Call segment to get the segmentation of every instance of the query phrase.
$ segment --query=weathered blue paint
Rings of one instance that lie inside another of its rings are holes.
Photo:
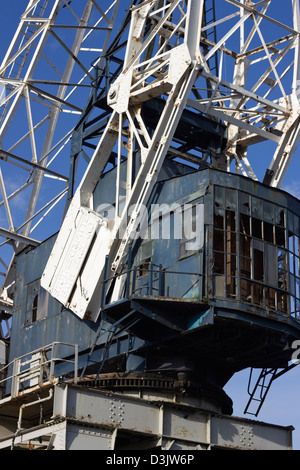
[[[209,325],[213,325],[213,309],[211,308],[204,312],[205,313],[197,314],[193,315],[189,320],[188,325],[188,330],[192,330],[201,327]]]
[[[300,324],[298,320],[274,311],[272,316],[264,309],[248,303],[226,298],[215,298],[214,293],[212,269],[213,265],[213,240],[214,206],[213,194],[215,185],[246,192],[264,200],[269,201],[300,215],[300,202],[282,191],[272,189],[240,176],[210,169],[198,171],[178,163],[170,161],[165,163],[148,204],[204,204],[205,244],[204,249],[181,256],[179,240],[173,238],[162,240],[137,240],[132,247],[132,269],[135,269],[134,289],[127,290],[128,297],[108,307],[109,318],[114,318],[114,308],[117,313],[115,321],[130,311],[133,305],[137,305],[142,316],[136,331],[145,332],[149,326],[157,340],[164,340],[165,335],[176,334],[184,328],[186,335],[190,333],[194,335],[208,327],[221,331],[224,318],[232,323],[249,322],[267,330],[286,333],[296,338],[300,330]],[[24,251],[18,255],[15,297],[15,309],[13,317],[10,360],[55,341],[61,341],[79,345],[79,352],[87,354],[95,339],[98,324],[85,320],[81,320],[48,295],[47,315],[32,324],[27,304],[29,286],[40,279],[55,240],[54,236],[34,249]],[[94,195],[94,209],[103,203],[114,204],[115,189],[112,184],[115,170],[111,170],[100,180]],[[129,347],[127,335],[110,350],[110,357],[138,349],[145,344],[143,339],[134,338],[135,344]],[[127,362],[129,367],[140,367],[144,363],[141,355],[136,361],[132,357]],[[151,306],[140,303],[138,297],[150,295],[153,296]],[[158,272],[152,275],[148,272],[151,267]],[[162,297],[167,297],[168,303],[161,304]],[[162,305],[169,305],[164,316]],[[188,348],[189,342],[187,337],[184,348]],[[172,318],[176,319],[172,332]],[[187,310],[187,305],[194,306],[192,310]],[[164,284],[162,289],[161,281],[163,273]],[[140,268],[147,260],[148,266]],[[126,171],[126,165],[122,165],[122,171]],[[131,296],[136,303],[131,305]]]
[[[11,345],[11,357],[17,357],[55,341],[65,342],[73,344],[77,343],[81,349],[89,347],[92,343],[96,328],[94,323],[87,321],[79,322],[71,312],[64,309],[62,305],[49,295],[47,295],[48,299],[47,317],[34,323],[30,322],[31,312],[27,310],[27,295],[28,285],[40,279],[52,248],[56,237],[54,236],[35,249],[31,250],[25,250],[18,255],[17,264],[17,270],[15,294],[15,306],[13,318]]]

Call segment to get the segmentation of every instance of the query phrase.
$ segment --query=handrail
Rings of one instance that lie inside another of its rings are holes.
[[[39,385],[48,382],[53,383],[55,378],[55,367],[59,361],[59,363],[69,363],[74,364],[74,382],[77,383],[78,379],[78,345],[62,342],[55,342],[30,352],[14,359],[0,370],[0,377],[2,373],[6,377],[0,381],[0,385],[3,389],[3,386],[11,381],[11,396],[16,397],[19,393],[21,383],[24,388],[30,388],[33,382]],[[57,346],[62,346],[74,348],[74,360],[56,356]],[[46,354],[50,352],[51,357],[48,359]],[[24,386],[26,382],[30,382],[28,387]],[[9,369],[12,369],[11,373],[9,375]],[[45,371],[47,380],[44,377]],[[29,365],[29,367],[23,368]]]
[[[126,290],[124,294],[124,298],[127,298],[133,295],[140,295],[136,293],[147,287],[151,296],[154,290],[159,292],[155,297],[165,298],[170,296],[166,292],[167,276],[171,275],[175,275],[179,277],[188,276],[197,276],[198,280],[190,285],[187,291],[195,286],[197,282],[200,282],[199,287],[199,293],[198,298],[202,300],[203,294],[203,289],[201,283],[204,278],[203,273],[199,272],[188,272],[171,270],[170,268],[164,268],[161,266],[156,265],[158,269],[153,269],[153,263],[150,263],[149,267],[134,266],[131,269],[125,270],[112,276],[104,276],[104,280],[102,282],[103,287],[101,307],[104,308],[108,305],[106,298],[107,290],[108,285],[114,280],[120,277],[126,278],[125,285],[126,283]],[[138,281],[137,276],[138,271],[143,271],[144,274],[149,274],[149,279],[145,281],[145,285],[138,285],[142,277]],[[159,276],[155,280],[153,275]]]

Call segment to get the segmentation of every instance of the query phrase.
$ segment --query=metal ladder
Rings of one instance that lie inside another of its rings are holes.
[[[102,317],[99,326],[94,342],[89,352],[86,364],[82,370],[80,377],[83,378],[86,372],[89,365],[94,364],[94,365],[99,364],[99,367],[96,376],[96,380],[97,380],[103,368],[105,361],[108,357],[110,347],[113,342],[117,340],[120,335],[128,328],[129,328],[139,321],[140,321],[140,318],[134,319],[124,326],[118,326],[122,323],[127,319],[131,317],[135,313],[132,309],[128,314],[125,315],[119,320],[113,324],[108,325],[104,317]],[[92,357],[98,342],[103,335],[107,334],[101,353],[101,357],[97,360],[93,360]]]
[[[112,329],[113,327],[105,328],[105,322],[103,318],[102,318],[93,344],[89,352],[88,356],[87,361],[81,373],[80,378],[84,377],[87,369],[90,364],[96,364],[100,363],[100,368],[98,371],[97,376],[99,375],[102,368],[104,362],[107,357],[110,346],[113,340],[116,328]],[[99,360],[95,361],[91,359],[98,341],[107,332],[107,337],[104,346],[102,350],[100,361]]]
[[[277,378],[277,369],[273,368],[266,368],[262,369],[255,385],[251,392],[250,389],[252,378],[253,372],[253,368],[251,368],[250,373],[248,387],[248,393],[250,396],[249,400],[245,409],[244,414],[253,415],[257,417],[259,413],[269,391],[273,381]],[[253,402],[257,402],[258,404],[257,408],[255,412],[250,412],[249,409]]]
[[[215,0],[206,0],[205,3],[203,15],[203,20],[204,26],[208,26],[216,22],[216,17]],[[209,65],[210,71],[218,77],[218,56],[216,52],[208,61]],[[209,40],[216,44],[217,42],[217,36],[216,27],[212,27],[212,28],[208,30],[203,32],[204,38]]]

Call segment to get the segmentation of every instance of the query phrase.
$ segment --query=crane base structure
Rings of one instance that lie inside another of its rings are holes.
[[[162,450],[165,459],[173,451],[183,451],[186,457],[192,459],[193,451],[210,450],[292,450],[292,428],[272,425],[247,419],[222,414],[215,405],[200,398],[186,397],[182,393],[171,390],[164,392],[153,384],[149,387],[141,388],[131,385],[131,390],[127,392],[128,386],[118,391],[98,388],[91,378],[88,383],[58,383],[52,386],[46,385],[40,392],[39,400],[34,399],[36,391],[25,394],[17,401],[0,403],[1,429],[0,448],[19,450],[90,450],[109,451],[108,456],[123,455],[121,451],[132,451],[132,455],[139,455],[139,451],[151,451],[153,459],[158,459]],[[16,433],[12,422],[18,417],[20,426]],[[43,409],[43,424],[39,422],[41,405]],[[22,402],[22,418],[20,421],[19,406]],[[143,454],[143,459],[147,458],[147,454]]]

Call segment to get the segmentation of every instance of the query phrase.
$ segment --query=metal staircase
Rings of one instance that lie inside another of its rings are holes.
[[[102,315],[97,333],[88,355],[87,361],[84,367],[81,372],[80,377],[83,378],[88,372],[91,367],[93,370],[93,365],[97,367],[97,371],[95,380],[97,380],[103,369],[105,362],[108,358],[111,345],[115,341],[123,334],[125,330],[131,327],[141,319],[139,318],[130,319],[135,312],[131,311],[116,322],[114,324],[110,324],[105,320],[105,316]],[[100,358],[96,353],[97,345],[100,346]],[[103,339],[103,343],[101,345],[100,341],[101,337]]]

